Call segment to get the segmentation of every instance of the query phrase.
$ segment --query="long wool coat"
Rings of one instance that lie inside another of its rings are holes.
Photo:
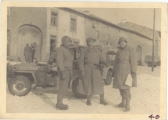
[[[103,82],[101,74],[99,68],[94,65],[95,64],[99,64],[101,62],[106,62],[103,59],[102,55],[100,51],[101,50],[95,49],[97,48],[91,49],[88,48],[90,47],[86,47],[84,50],[83,55],[82,53],[79,59],[79,66],[82,71],[84,71],[84,79],[81,79],[81,81],[79,81],[79,92],[83,94],[89,95],[93,95],[102,94],[104,93]],[[83,84],[80,84],[81,83]]]
[[[26,46],[24,49],[24,54],[26,63],[27,62],[32,62],[32,50],[30,46]]]
[[[137,65],[136,54],[134,49],[128,46],[127,45],[124,49],[120,48],[119,49],[116,55],[114,65],[114,75],[113,88],[122,89],[126,89],[130,88],[129,86],[125,85],[126,77],[127,79],[128,74],[131,74],[133,79],[132,87],[136,87],[137,85],[136,73],[137,69]]]

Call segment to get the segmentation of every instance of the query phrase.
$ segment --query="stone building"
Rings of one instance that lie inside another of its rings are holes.
[[[139,25],[131,27],[136,29],[131,29],[128,27],[126,27],[130,25],[125,25],[121,24],[117,25],[98,17],[94,15],[87,11],[77,11],[73,9],[70,9],[82,14],[85,18],[85,38],[92,36],[93,37],[97,39],[97,43],[102,45],[104,48],[105,50],[109,45],[112,49],[116,49],[116,48],[118,45],[118,41],[119,37],[126,37],[129,45],[133,47],[137,52],[137,59],[139,64],[146,65],[145,60],[145,56],[148,55],[152,55],[152,48],[153,34],[153,30]],[[159,31],[155,31],[155,53],[154,51],[155,56],[160,57],[160,42],[161,36],[159,35],[160,33]],[[138,26],[138,29],[135,28]],[[104,53],[104,57],[105,59],[105,55]]]
[[[45,8],[21,7],[12,7],[8,9],[7,23],[8,39],[8,56],[10,55],[11,60],[12,59],[16,59],[19,57],[23,62],[24,60],[24,48],[27,42],[30,45],[35,42],[38,44],[40,51],[40,61],[48,61],[52,49],[52,45],[58,47],[61,43],[61,38],[65,35],[67,35],[71,37],[74,43],[84,45],[83,41],[81,40],[85,39],[84,32],[84,18],[79,15],[69,11],[65,10],[62,8]]]
[[[127,29],[135,31],[142,34],[146,36],[152,40],[153,40],[153,29],[148,28],[144,26],[139,25],[131,22],[125,21],[126,22],[122,22],[118,24],[118,25]],[[155,56],[160,56],[161,53],[160,48],[161,50],[160,46],[161,47],[160,41],[161,43],[160,39],[161,41],[161,32],[157,30],[155,30],[154,36],[155,34],[154,38],[155,52]]]
[[[74,43],[82,45],[86,45],[85,41],[87,37],[93,37],[97,39],[97,44],[101,44],[106,51],[108,45],[115,50],[118,45],[118,37],[122,36],[126,37],[130,46],[134,47],[137,51],[138,61],[145,65],[144,63],[146,55],[152,55],[152,38],[149,36],[138,31],[124,27],[120,25],[116,25],[110,22],[96,16],[92,14],[87,11],[84,12],[69,8],[15,8],[17,7],[9,9],[7,30],[8,32],[8,47],[8,54],[11,58],[15,58],[20,57],[22,61],[24,58],[23,53],[23,49],[26,43],[30,44],[33,42],[37,42],[40,47],[41,53],[41,61],[47,61],[48,59],[53,45],[57,47],[61,44],[61,40],[62,36],[67,35],[71,37]],[[155,51],[155,55],[159,55],[159,48],[161,47],[156,47]],[[158,42],[155,46],[160,46]]]

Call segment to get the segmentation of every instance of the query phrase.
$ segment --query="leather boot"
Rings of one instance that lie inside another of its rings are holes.
[[[124,111],[125,112],[131,111],[130,110],[130,98],[126,98],[126,105]]]
[[[108,104],[104,99],[104,94],[101,94],[100,97],[100,104],[107,105]]]
[[[120,104],[114,106],[117,108],[124,108],[125,107],[125,103],[126,101],[124,97],[122,95],[122,100]]]
[[[91,104],[91,102],[90,97],[92,96],[88,95],[87,98],[87,103],[86,103],[89,107]]]
[[[67,104],[63,104],[62,102],[62,105],[68,108],[68,105]]]
[[[58,101],[56,105],[56,108],[60,110],[65,110],[69,109],[68,106],[69,105],[65,105],[60,101]]]

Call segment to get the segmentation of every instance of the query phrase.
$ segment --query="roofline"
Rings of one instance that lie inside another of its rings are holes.
[[[72,10],[70,11],[76,12],[85,16],[86,17],[91,18],[89,19],[94,19],[98,21],[102,22],[106,24],[110,24],[109,25],[114,27],[118,29],[122,29],[124,31],[130,32],[142,37],[147,38],[145,39],[153,40],[153,38],[151,38],[140,33],[129,29],[127,29],[118,25],[112,23],[103,19],[96,16],[92,16],[79,11],[71,8],[63,7],[65,8],[61,8],[63,9]],[[59,9],[61,9],[60,7]]]

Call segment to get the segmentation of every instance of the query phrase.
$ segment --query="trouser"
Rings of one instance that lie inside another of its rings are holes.
[[[33,61],[33,63],[37,63],[38,62],[38,58],[34,58]]]
[[[59,88],[57,96],[57,102],[62,102],[64,96],[65,96],[68,86],[70,80],[71,72],[70,70],[65,70],[66,74],[66,77],[63,81],[62,76],[62,75],[60,71],[58,71],[59,77],[59,81],[60,79],[59,84]]]
[[[120,93],[121,96],[126,99],[131,99],[131,96],[130,89],[119,89]]]

